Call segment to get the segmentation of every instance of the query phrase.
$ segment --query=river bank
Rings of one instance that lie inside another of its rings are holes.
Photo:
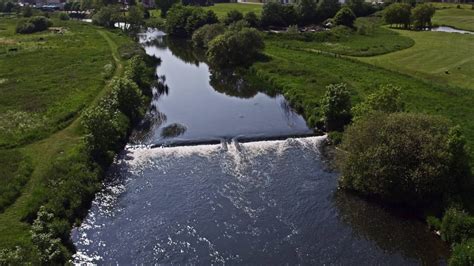
[[[88,132],[81,126],[84,119],[82,111],[87,108],[99,105],[103,98],[110,98],[110,81],[123,77],[128,64],[128,58],[123,57],[118,49],[134,43],[125,35],[82,23],[70,21],[60,21],[53,18],[53,23],[67,29],[67,34],[61,36],[50,32],[42,32],[30,35],[18,36],[13,34],[14,27],[7,26],[5,31],[1,32],[7,39],[20,40],[8,43],[9,47],[20,46],[15,53],[10,52],[1,55],[5,61],[4,67],[18,62],[19,58],[27,58],[22,61],[27,68],[23,73],[2,69],[1,75],[6,78],[0,86],[2,90],[21,85],[14,83],[13,75],[27,75],[31,78],[15,79],[22,82],[21,89],[16,89],[14,93],[23,93],[29,97],[12,97],[7,93],[2,99],[6,101],[14,99],[18,104],[23,99],[31,104],[41,100],[47,102],[41,104],[57,111],[51,112],[38,107],[37,114],[44,112],[43,119],[49,118],[50,113],[68,117],[61,120],[58,127],[48,120],[44,121],[54,126],[48,132],[29,139],[26,144],[16,144],[10,149],[20,152],[26,160],[30,160],[32,169],[27,181],[19,188],[21,192],[14,200],[0,215],[0,260],[5,263],[27,262],[38,263],[45,254],[37,248],[38,242],[32,239],[31,226],[41,205],[48,205],[54,216],[53,220],[45,221],[51,236],[45,237],[40,241],[52,241],[53,246],[50,251],[56,254],[50,259],[59,263],[69,256],[67,247],[71,248],[68,233],[73,223],[84,215],[95,193],[100,187],[103,171],[90,159],[83,139]],[[64,63],[71,67],[76,67],[70,60],[79,63],[84,60],[83,65],[77,66],[73,72],[64,71],[64,67],[49,70],[44,64],[44,56],[49,53],[54,59],[53,69]],[[58,89],[57,79],[68,80],[72,88],[60,90],[59,94],[55,95]],[[35,83],[35,88],[43,90],[42,96],[31,91],[32,78],[42,77],[41,82]],[[5,18],[0,21],[3,25],[15,25],[15,18]],[[8,164],[10,158],[2,157],[1,164]],[[25,74],[42,69],[42,74]],[[35,95],[35,102],[28,101]],[[22,112],[32,112],[27,109]],[[6,172],[6,178],[11,174]]]

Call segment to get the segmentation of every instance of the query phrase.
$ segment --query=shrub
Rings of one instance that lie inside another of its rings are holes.
[[[388,24],[393,25],[393,24],[397,25],[401,25],[405,28],[408,28],[410,24],[411,20],[411,7],[409,4],[403,3],[394,3],[389,6],[384,10],[383,15],[384,21]]]
[[[243,19],[244,18],[242,13],[240,11],[234,10],[230,10],[226,15],[223,21],[225,25],[229,25]]]
[[[455,137],[448,121],[439,117],[420,114],[398,113],[387,114],[381,113],[375,113],[357,120],[346,130],[341,147],[345,152],[338,152],[338,163],[342,174],[339,181],[341,187],[359,192],[364,195],[377,197],[388,202],[419,206],[438,200],[443,196],[457,191],[461,180],[468,178],[467,176],[458,176],[458,162],[465,160],[458,154],[465,154],[465,144]],[[463,150],[463,152],[455,151],[453,145]]]
[[[16,32],[18,33],[25,34],[37,32],[46,30],[48,27],[52,26],[52,22],[48,19],[46,17],[40,16],[36,16],[30,18],[26,20],[23,20],[18,23],[16,27]]]
[[[160,12],[161,17],[165,18],[167,15],[167,13],[169,10],[173,5],[178,3],[180,1],[174,0],[155,0],[155,2],[158,8],[160,9],[161,13]]]
[[[436,11],[434,7],[432,5],[428,4],[418,4],[412,11],[412,19],[413,25],[415,29],[420,29],[431,28],[432,24],[431,20]]]
[[[39,251],[39,258],[42,263],[52,263],[54,264],[60,262],[65,260],[60,256],[64,254],[61,248],[61,243],[59,238],[55,238],[50,229],[47,225],[54,219],[54,215],[46,211],[47,210],[42,206],[38,212],[37,217],[32,226],[31,233],[32,241],[34,245]]]
[[[60,13],[59,15],[59,19],[65,21],[70,19],[69,15],[66,13]]]
[[[430,230],[441,230],[441,220],[436,217],[432,216],[428,216],[426,220],[426,221],[428,225]]]
[[[463,243],[454,245],[452,254],[449,260],[449,265],[452,266],[459,266],[474,265],[474,238],[472,238]]]
[[[332,84],[326,87],[327,91],[321,101],[321,113],[323,122],[326,130],[329,131],[342,131],[345,125],[351,122],[351,105],[350,94],[345,84]]]
[[[441,236],[443,240],[452,243],[460,243],[470,238],[474,237],[474,217],[470,216],[466,213],[462,211],[458,210],[454,208],[449,208],[445,213],[442,220],[441,225]]]
[[[214,12],[210,10],[206,11],[199,7],[190,6],[174,5],[168,12],[166,23],[166,28],[167,32],[171,35],[183,37],[188,37],[192,35],[194,31],[204,25],[209,24],[217,23],[218,19]]]
[[[343,25],[352,28],[355,20],[356,18],[353,12],[350,8],[346,7],[344,7],[338,11],[333,19],[334,23],[337,25]]]
[[[260,25],[260,21],[256,14],[253,12],[249,12],[244,15],[244,20],[248,23],[250,27],[258,28]]]
[[[355,106],[352,110],[355,119],[359,118],[365,115],[369,115],[374,112],[382,112],[387,113],[400,112],[404,111],[404,104],[401,99],[401,88],[391,85],[384,85],[386,86],[381,86],[379,90],[369,95],[366,100],[359,104]]]
[[[193,33],[192,40],[194,46],[202,48],[207,48],[210,41],[211,41],[216,37],[224,33],[226,29],[224,28],[226,27],[221,24],[207,24],[197,30]]]
[[[250,28],[245,28],[239,31],[229,31],[217,37],[209,43],[209,48],[206,54],[208,59],[211,64],[217,67],[223,68],[248,65],[253,62],[258,55],[264,48],[264,43],[260,34],[256,29]]]

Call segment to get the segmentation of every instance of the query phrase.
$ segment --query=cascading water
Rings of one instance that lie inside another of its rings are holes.
[[[434,264],[446,262],[447,248],[423,223],[401,212],[394,212],[383,207],[337,190],[337,174],[327,169],[320,151],[326,137],[305,137],[245,142],[239,140],[272,139],[290,135],[307,136],[311,131],[306,125],[303,118],[292,110],[282,95],[269,95],[247,86],[241,78],[231,79],[231,84],[195,57],[192,50],[167,47],[160,33],[148,32],[143,40],[148,54],[160,56],[164,61],[157,71],[170,87],[162,91],[156,89],[151,109],[143,124],[134,132],[131,142],[112,165],[103,189],[96,197],[88,215],[81,225],[73,231],[72,238],[77,251],[74,257],[74,263],[123,264],[271,264]],[[205,143],[217,144],[189,146],[157,147],[162,144]],[[157,42],[150,42],[150,36],[159,37]]]
[[[337,175],[325,169],[319,149],[325,137],[309,137],[276,141],[266,141],[228,144],[227,149],[221,144],[148,149],[144,148],[132,148],[125,150],[118,159],[103,192],[98,195],[87,218],[73,236],[78,250],[74,262],[137,264],[164,263],[188,263],[209,264],[213,263],[278,264],[290,263],[317,264],[385,263],[396,264],[419,263],[434,263],[444,255],[444,246],[418,222],[408,222],[376,205],[368,203],[336,191]],[[377,244],[386,237],[385,246]],[[353,228],[352,222],[363,228]]]

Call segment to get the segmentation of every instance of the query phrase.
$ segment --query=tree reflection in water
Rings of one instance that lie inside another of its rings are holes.
[[[373,241],[382,249],[391,254],[396,253],[400,253],[404,256],[415,260],[420,259],[423,265],[438,265],[445,262],[443,258],[448,257],[448,248],[442,241],[435,241],[436,235],[428,230],[427,226],[420,221],[416,221],[415,215],[409,213],[405,210],[392,210],[375,203],[346,192],[339,190],[334,194],[334,202],[339,211],[339,217],[342,222],[349,225],[357,238]],[[427,249],[426,245],[430,245]]]

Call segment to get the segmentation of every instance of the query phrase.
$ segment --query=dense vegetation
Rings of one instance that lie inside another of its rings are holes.
[[[52,22],[47,18],[42,16],[36,16],[30,18],[26,20],[22,20],[18,23],[16,27],[16,31],[17,33],[26,34],[43,31],[48,29],[48,27],[52,26]]]
[[[213,11],[205,11],[203,8],[190,6],[174,5],[168,12],[166,22],[166,30],[169,34],[173,36],[184,37],[191,37],[195,30],[207,24],[212,24],[218,22],[218,18]]]
[[[440,202],[443,197],[456,195],[467,182],[470,176],[468,160],[465,150],[465,139],[460,135],[459,128],[451,128],[448,122],[441,118],[419,114],[396,113],[392,114],[386,114],[375,112],[356,121],[345,132],[338,161],[341,165],[340,187],[353,190],[368,196],[376,197],[387,202],[407,204],[413,206],[421,206],[435,202]]]
[[[15,20],[0,20],[7,30],[0,33],[11,41],[6,48],[16,47],[15,53],[5,50],[2,54],[2,67],[9,70],[14,63],[19,71],[2,71],[0,89],[5,92],[2,107],[9,112],[21,112],[12,118],[22,119],[13,124],[3,123],[10,130],[23,130],[19,126],[35,117],[27,112],[35,112],[41,115],[43,128],[40,134],[25,138],[20,142],[3,134],[1,140],[12,148],[0,150],[0,162],[2,166],[0,198],[0,264],[25,262],[42,263],[64,263],[70,256],[69,232],[72,225],[85,215],[87,208],[95,193],[100,187],[102,175],[114,153],[120,150],[131,127],[143,115],[144,95],[149,95],[150,77],[155,72],[144,64],[154,63],[143,57],[143,51],[133,48],[121,49],[117,47],[134,46],[128,38],[88,25],[58,20],[53,23],[68,29],[68,34],[40,33],[32,39],[13,34]],[[39,85],[44,94],[43,98],[29,89],[30,82],[36,90]],[[55,59],[50,70],[44,63],[44,56]],[[56,124],[53,114],[68,117]],[[124,68],[124,58],[129,58],[132,50],[135,55]],[[47,49],[41,48],[41,42],[52,46],[50,55]],[[60,86],[66,78],[69,82],[67,90]],[[80,116],[75,115],[82,109],[91,106]],[[29,76],[27,79],[15,79],[15,75]],[[112,77],[116,77],[106,86],[105,82]],[[39,70],[43,75],[29,74]],[[63,71],[74,66],[75,71]],[[94,101],[98,94],[102,95],[100,100]],[[29,97],[18,97],[18,92]],[[17,131],[24,134],[32,134],[27,131]],[[100,138],[106,141],[96,145]],[[23,70],[18,62],[26,65]],[[126,52],[121,56],[118,50]],[[8,88],[21,88],[12,91]],[[23,100],[25,109],[21,109]],[[36,82],[35,77],[42,79]],[[77,102],[81,105],[69,104]],[[44,137],[42,141],[34,141]],[[42,106],[51,108],[37,108]]]
[[[384,19],[387,24],[400,26],[406,29],[410,27],[417,30],[421,30],[432,27],[431,19],[435,13],[435,9],[434,6],[427,4],[419,4],[412,8],[412,6],[406,3],[394,3],[389,6],[383,11]]]

